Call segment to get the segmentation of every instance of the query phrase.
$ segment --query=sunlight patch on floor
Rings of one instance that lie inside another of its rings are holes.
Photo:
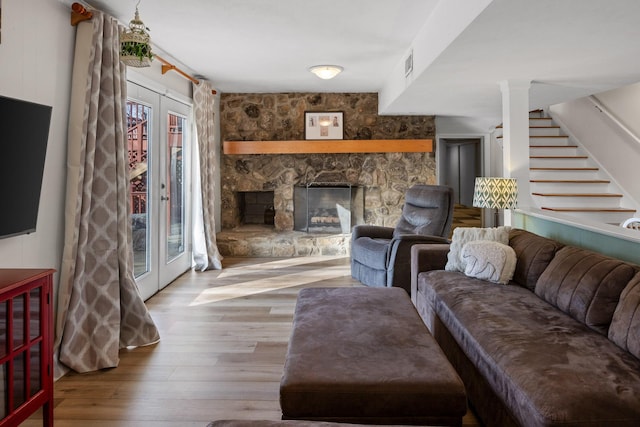
[[[347,258],[343,255],[332,256],[324,255],[323,256],[295,257],[268,261],[249,265],[242,265],[235,267],[226,267],[218,274],[217,278],[227,278],[251,273],[257,271],[272,270],[320,262]]]
[[[270,277],[248,281],[231,285],[220,286],[202,291],[190,304],[190,306],[197,306],[237,298],[258,294],[275,290],[287,288],[306,284],[350,275],[350,265],[337,266],[327,267],[296,273],[277,275]]]

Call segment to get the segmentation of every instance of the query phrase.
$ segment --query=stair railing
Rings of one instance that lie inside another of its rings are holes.
[[[592,95],[588,97],[588,98],[600,112],[604,114],[620,128],[638,143],[640,144],[640,138],[623,123],[611,113],[609,109],[607,108],[598,100],[596,96]]]

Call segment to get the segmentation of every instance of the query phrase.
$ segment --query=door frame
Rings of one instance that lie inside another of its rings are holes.
[[[444,169],[446,151],[444,146],[448,140],[461,140],[478,139],[480,140],[481,162],[481,172],[482,176],[487,176],[487,173],[494,173],[492,172],[490,145],[487,141],[490,141],[490,134],[438,134],[436,137],[435,148],[436,146],[436,176],[438,184],[444,184],[446,169]]]
[[[480,172],[481,176],[488,176],[499,173],[493,170],[496,166],[496,162],[492,161],[491,144],[491,134],[473,133],[448,133],[446,134],[436,134],[435,142],[436,158],[436,182],[440,185],[444,185],[446,178],[446,152],[445,145],[447,141],[464,140],[478,139],[480,144],[481,161],[480,162]],[[483,226],[487,226],[487,219],[484,214],[483,209]]]
[[[454,188],[454,203],[460,204],[466,206],[471,206],[471,201],[473,197],[475,178],[482,175],[482,152],[481,139],[477,138],[467,138],[463,139],[442,139],[440,147],[442,152],[441,157],[444,161],[440,170],[443,176],[442,181],[446,183]],[[462,151],[470,155],[469,148],[473,153],[471,158],[462,155]],[[457,157],[451,158],[454,149],[457,149]],[[457,172],[457,176],[454,176],[453,172]],[[468,161],[473,160],[472,165]]]

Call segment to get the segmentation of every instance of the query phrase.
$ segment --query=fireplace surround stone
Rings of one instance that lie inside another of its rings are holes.
[[[313,154],[283,154],[221,155],[221,220],[222,232],[218,237],[221,254],[226,255],[252,252],[251,248],[239,250],[238,246],[250,245],[262,231],[242,232],[238,211],[239,207],[238,192],[249,191],[274,191],[274,232],[282,235],[294,235],[294,186],[315,182],[346,183],[362,189],[364,202],[362,222],[377,225],[394,226],[400,216],[404,193],[414,183],[436,184],[434,153],[391,153]],[[404,139],[435,138],[435,121],[433,116],[381,116],[377,114],[378,99],[375,93],[283,93],[279,94],[221,94],[221,139],[226,140],[304,140],[304,111],[344,111],[344,139]],[[295,249],[293,255],[303,255],[306,249]],[[337,244],[320,237],[320,244]],[[342,246],[332,252],[349,251]],[[316,253],[322,252],[323,248],[315,248]]]

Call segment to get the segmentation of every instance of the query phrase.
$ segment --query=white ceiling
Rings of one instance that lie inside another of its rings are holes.
[[[221,92],[379,92],[381,114],[431,114],[489,120],[499,124],[501,116],[500,80],[532,81],[530,96],[532,109],[640,81],[640,1],[636,0],[228,0],[141,0],[139,7],[140,17],[149,28],[154,46],[193,73],[206,78]],[[137,0],[88,0],[90,4],[116,17],[125,25],[133,16]],[[344,67],[345,71],[333,80],[321,80],[308,72],[308,67],[318,64],[336,64]],[[405,79],[404,61],[411,50],[414,58],[414,72]]]

